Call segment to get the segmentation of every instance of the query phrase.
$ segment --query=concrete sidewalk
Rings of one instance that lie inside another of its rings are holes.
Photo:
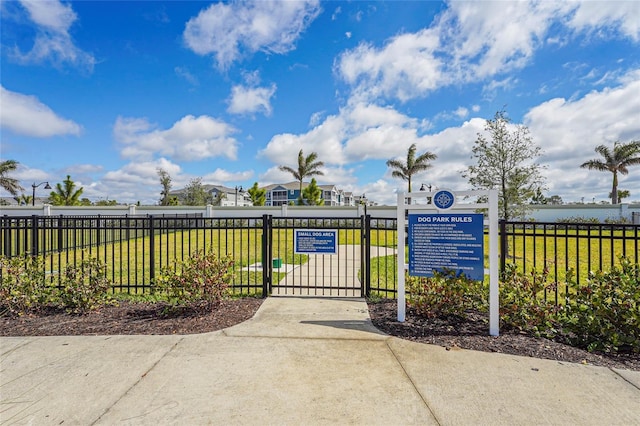
[[[414,343],[386,336],[371,326],[365,301],[358,299],[269,297],[252,320],[222,331],[200,335],[172,336],[121,336],[0,338],[0,424],[68,425],[115,424],[139,425],[266,424],[345,424],[390,425],[413,424],[563,424],[640,424],[640,373],[529,358],[461,350],[448,351],[440,347]]]

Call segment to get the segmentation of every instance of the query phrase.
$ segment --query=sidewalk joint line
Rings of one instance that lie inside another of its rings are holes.
[[[388,349],[391,353],[402,370],[404,374],[411,384],[416,392],[420,397],[424,404],[427,408],[438,425],[441,425],[442,423],[438,418],[428,403],[426,399],[423,395],[418,388],[416,384],[406,370],[404,366],[388,343],[391,338],[385,340],[385,344]]]
[[[640,387],[631,381],[629,380],[614,369],[610,367],[609,366],[609,370],[626,382],[636,389],[640,391]]]
[[[117,404],[133,390],[164,358],[177,347],[178,344],[184,340],[184,335],[176,342],[145,371],[119,398],[105,409],[91,424],[92,426],[96,424]]]

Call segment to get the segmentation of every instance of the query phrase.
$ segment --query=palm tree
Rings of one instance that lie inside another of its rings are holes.
[[[615,142],[612,151],[606,145],[599,145],[594,150],[604,158],[602,159],[593,159],[584,163],[579,167],[600,171],[608,171],[613,173],[613,177],[612,190],[610,195],[612,200],[612,204],[618,204],[618,173],[628,175],[628,167],[634,165],[640,165],[640,141],[633,141],[626,144]]]
[[[19,163],[14,160],[5,160],[0,162],[0,187],[4,189],[14,196],[18,196],[18,192],[25,189],[19,185],[19,181],[17,179],[9,177],[7,173],[14,171],[17,167]]]
[[[295,179],[299,181],[300,197],[302,197],[302,191],[303,181],[306,177],[310,177],[324,174],[319,168],[324,166],[323,161],[317,161],[317,153],[313,152],[305,157],[301,148],[298,155],[298,168],[296,169],[286,166],[279,166],[279,169],[292,174]]]
[[[27,195],[24,193],[20,194],[22,195],[17,195],[13,197],[19,205],[31,205],[32,203],[33,198],[31,195]]]
[[[428,162],[436,159],[437,155],[427,151],[420,155],[416,159],[416,145],[415,143],[410,146],[408,150],[406,163],[404,163],[400,160],[394,159],[388,160],[386,164],[390,168],[394,169],[392,173],[392,177],[399,178],[408,181],[408,192],[412,191],[411,179],[413,175],[426,170],[432,166]]]
[[[70,175],[67,175],[66,179],[63,182],[63,184],[57,183],[55,191],[52,191],[49,198],[52,204],[60,206],[61,205],[67,206],[80,205],[80,197],[83,191],[82,187],[76,190],[75,187],[75,183],[70,179]]]

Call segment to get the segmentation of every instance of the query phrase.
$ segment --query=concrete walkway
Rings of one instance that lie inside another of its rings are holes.
[[[620,425],[640,424],[640,373],[513,356],[461,350],[448,351],[441,347],[414,343],[387,336],[372,327],[363,299],[268,297],[252,320],[222,331],[200,335],[172,336],[121,336],[0,338],[0,423],[8,425],[104,425],[303,424],[422,425],[495,424]]]

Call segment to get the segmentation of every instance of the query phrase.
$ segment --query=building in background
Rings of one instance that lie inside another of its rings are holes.
[[[276,206],[296,204],[300,195],[300,187],[299,182],[295,181],[294,182],[274,184],[265,186],[266,194],[266,206]],[[355,206],[353,194],[338,188],[334,185],[317,185],[322,191],[322,196],[325,206]],[[303,181],[303,189],[307,187],[309,183]]]
[[[203,184],[202,187],[207,193],[211,194],[213,201],[213,205],[224,207],[231,207],[236,206],[240,207],[253,206],[250,195],[241,187],[237,187],[231,188],[220,185],[215,185]],[[183,204],[187,189],[183,188],[182,189],[174,190],[169,193],[169,197],[176,197],[182,205]]]

